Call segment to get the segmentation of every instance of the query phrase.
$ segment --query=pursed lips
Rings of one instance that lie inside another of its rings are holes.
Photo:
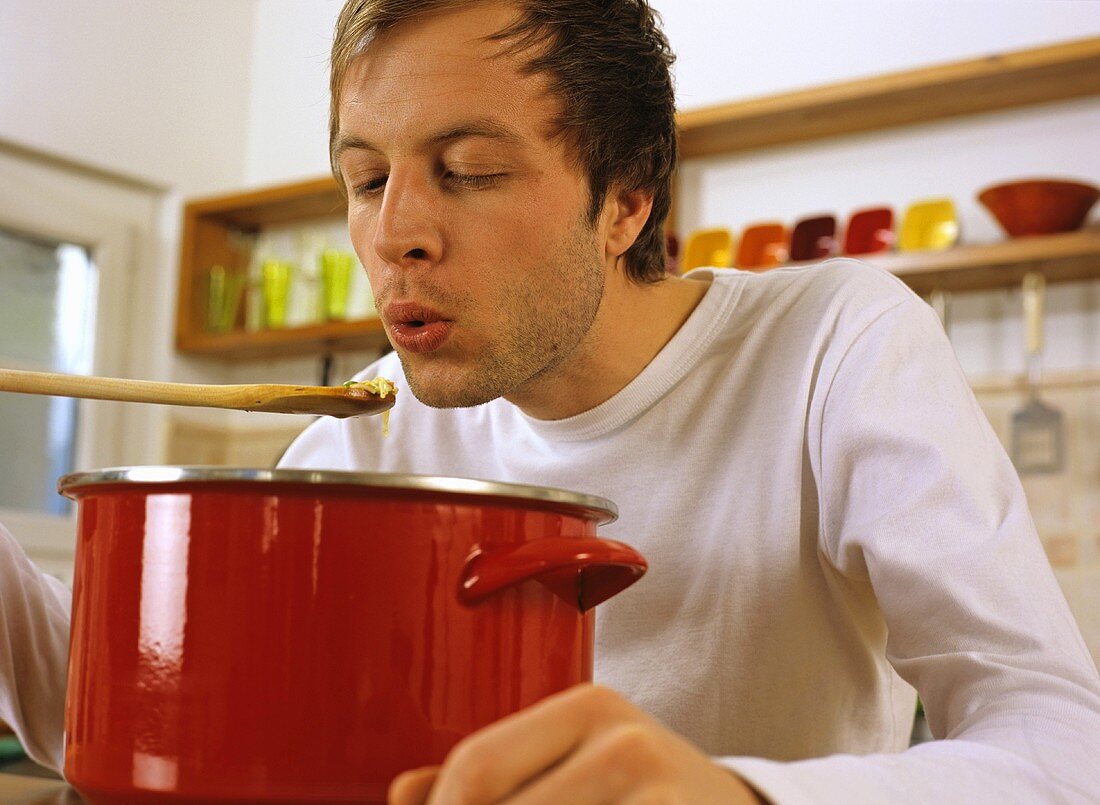
[[[382,314],[395,347],[416,353],[432,352],[442,346],[450,335],[455,323],[432,308],[415,302],[390,302],[383,307]]]
[[[392,302],[385,304],[382,313],[387,323],[391,325],[407,325],[416,323],[427,324],[447,320],[442,314],[430,307],[419,303],[411,302]]]

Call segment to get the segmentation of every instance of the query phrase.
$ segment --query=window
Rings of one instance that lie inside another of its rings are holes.
[[[79,374],[90,372],[94,344],[97,274],[87,249],[80,245],[44,240],[0,227],[0,367]],[[0,507],[60,515],[68,514],[71,502],[52,491],[55,480],[73,469],[79,413],[76,399],[6,394],[0,396],[0,443],[7,472],[0,473]]]
[[[156,377],[168,359],[171,301],[164,278],[172,275],[174,261],[157,247],[164,208],[162,190],[138,182],[0,140],[0,368],[125,377]],[[67,472],[122,465],[159,463],[164,420],[157,406],[130,406],[116,403],[0,392],[0,520],[41,568],[68,581],[71,577],[76,530],[75,506],[56,492],[57,479]]]

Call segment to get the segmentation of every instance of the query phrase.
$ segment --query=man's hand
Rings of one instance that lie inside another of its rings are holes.
[[[395,779],[389,790],[390,805],[471,805],[506,801],[517,805],[609,803],[722,803],[726,805],[762,802],[744,782],[689,743],[606,688],[582,684],[482,729],[459,743],[440,767],[429,767],[406,772]]]

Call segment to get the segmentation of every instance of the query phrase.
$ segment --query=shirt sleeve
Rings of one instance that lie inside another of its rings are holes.
[[[20,545],[4,527],[0,525],[0,719],[14,730],[28,754],[37,763],[60,772],[64,764],[63,726],[71,608],[71,592],[61,581],[43,573],[28,559]]]
[[[920,692],[934,740],[897,754],[843,755],[786,763],[744,757],[720,760],[775,803],[1002,803],[1047,802],[1092,803],[1100,801],[1100,679],[1043,551],[1015,470],[973,395],[940,324],[928,307],[914,295],[881,312],[851,341],[809,426],[811,461],[819,488],[822,551],[838,572],[856,584],[870,585],[889,631],[885,654],[895,670]]]

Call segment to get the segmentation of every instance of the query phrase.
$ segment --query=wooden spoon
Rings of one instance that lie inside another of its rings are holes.
[[[4,369],[0,369],[0,391],[119,401],[205,407],[279,413],[323,415],[341,418],[382,413],[393,407],[396,397],[392,392],[384,397],[361,387],[318,387],[270,384],[240,385],[205,385],[94,377]]]

